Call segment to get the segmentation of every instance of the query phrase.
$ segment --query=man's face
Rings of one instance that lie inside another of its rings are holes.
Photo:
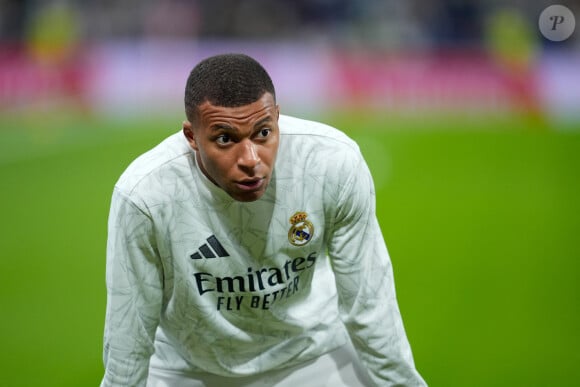
[[[278,125],[279,109],[270,93],[266,93],[255,102],[241,107],[227,107],[215,106],[207,102],[199,106],[199,120],[195,123],[184,121],[183,131],[191,146],[196,152],[197,161],[203,173],[213,182],[236,200],[244,202],[256,201],[264,194],[271,178],[279,144],[279,130]]]

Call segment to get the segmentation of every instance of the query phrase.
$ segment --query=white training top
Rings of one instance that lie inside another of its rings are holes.
[[[208,179],[198,168],[194,152],[181,132],[172,135],[156,147],[138,158],[128,167],[115,186],[110,210],[106,276],[108,296],[104,343],[105,374],[101,386],[133,386],[146,384],[151,354],[155,351],[155,367],[178,372],[206,372],[226,376],[243,376],[302,363],[343,345],[349,335],[372,379],[379,385],[424,386],[424,382],[415,368],[396,300],[390,259],[376,218],[372,178],[356,144],[340,131],[322,124],[281,115],[279,122],[280,144],[273,176],[264,196],[255,202],[237,202]]]

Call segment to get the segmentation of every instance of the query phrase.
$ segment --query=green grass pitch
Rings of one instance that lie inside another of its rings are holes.
[[[395,269],[397,295],[418,368],[432,387],[499,386],[574,386],[580,378],[580,302],[580,131],[559,131],[530,119],[471,119],[419,117],[409,119],[358,113],[325,116],[320,118],[348,132],[359,143],[375,177],[379,217]],[[128,162],[179,128],[180,119],[150,122],[115,121],[70,115],[45,116],[37,113],[32,118],[1,116],[0,121],[1,232],[0,291],[2,314],[0,321],[2,386],[95,386],[102,376],[101,348],[105,305],[105,260],[106,222],[112,186]]]

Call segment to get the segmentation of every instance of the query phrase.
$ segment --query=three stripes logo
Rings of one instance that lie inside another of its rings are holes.
[[[208,244],[205,243],[199,247],[199,251],[195,252],[194,254],[190,255],[191,259],[202,259],[202,256],[206,258],[226,257],[230,256],[229,254],[223,246],[214,235],[213,235],[206,239]]]

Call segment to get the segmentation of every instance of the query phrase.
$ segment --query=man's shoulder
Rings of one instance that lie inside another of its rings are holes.
[[[303,144],[311,143],[317,145],[321,143],[328,147],[340,147],[350,148],[351,150],[358,151],[358,147],[356,143],[342,131],[325,123],[286,115],[280,115],[279,124],[282,136],[293,139]]]
[[[303,179],[311,178],[319,182],[323,180],[330,186],[338,186],[358,169],[363,158],[357,143],[340,130],[324,123],[287,116],[281,116],[279,121],[281,137],[277,166],[280,176],[299,176]]]
[[[171,168],[172,165],[191,154],[191,150],[188,145],[181,131],[169,136],[153,148],[138,156],[125,170],[120,177],[116,184],[117,188],[123,190],[128,195],[144,182],[148,184],[155,184],[157,183],[148,181],[159,176],[158,172],[166,168]]]

